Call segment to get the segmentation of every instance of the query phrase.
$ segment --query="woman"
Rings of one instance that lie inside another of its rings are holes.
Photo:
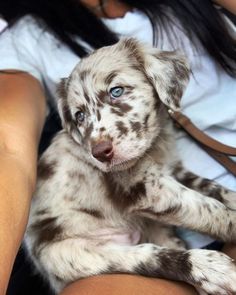
[[[210,0],[135,1],[129,0],[125,1],[109,0],[105,1],[91,0],[71,0],[19,1],[13,0],[0,4],[0,12],[9,24],[10,28],[3,33],[0,40],[0,67],[2,71],[0,77],[0,160],[1,164],[0,177],[0,238],[0,295],[5,294],[12,266],[26,226],[30,203],[36,180],[36,168],[38,144],[48,109],[47,105],[52,104],[54,109],[55,84],[63,77],[67,76],[78,61],[90,49],[112,44],[118,40],[119,35],[132,35],[143,41],[153,43],[163,49],[182,48],[189,58],[193,69],[193,76],[182,102],[183,110],[203,129],[220,140],[232,145],[235,141],[235,121],[236,111],[233,103],[236,91],[236,63],[235,44],[227,26]],[[124,276],[100,276],[79,281],[68,287],[62,294],[123,294],[127,293],[142,294],[196,294],[192,287],[183,284],[161,280],[122,275]],[[206,177],[213,178],[228,187],[236,190],[235,179],[211,159],[184,135],[180,133],[178,140],[183,161],[188,168]],[[201,247],[212,242],[205,237],[192,238],[190,234],[183,233],[188,245]],[[216,2],[236,14],[236,4],[234,0],[219,0]],[[222,99],[226,110],[222,111]],[[235,251],[231,246],[230,251]]]

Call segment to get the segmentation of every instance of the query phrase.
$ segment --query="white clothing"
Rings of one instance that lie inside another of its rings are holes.
[[[202,47],[197,52],[192,48],[189,40],[177,25],[173,29],[181,41],[177,47],[184,46],[184,49],[190,61],[193,75],[182,99],[181,106],[184,113],[191,118],[194,123],[202,130],[219,141],[232,146],[236,146],[236,80],[225,73],[208,55]],[[68,76],[79,60],[78,56],[69,50],[67,46],[62,44],[43,28],[39,27],[35,21],[29,16],[20,20],[16,26],[4,32],[0,38],[0,69],[8,68],[24,70],[29,72],[37,78],[43,83],[51,98],[55,98],[55,93],[56,85],[61,78]],[[185,167],[199,175],[212,179],[231,189],[236,191],[236,178],[230,174],[222,167],[211,158],[200,148],[183,132],[179,132],[177,142],[178,148]],[[153,35],[151,25],[147,17],[138,11],[128,12],[123,18],[103,20],[107,26],[121,36],[130,36],[135,37],[142,41],[152,44]],[[173,50],[173,47],[165,34],[160,48],[164,50]],[[200,247],[205,243],[199,238],[189,242],[189,246]]]
[[[6,22],[2,19],[0,17],[0,33],[6,26]]]

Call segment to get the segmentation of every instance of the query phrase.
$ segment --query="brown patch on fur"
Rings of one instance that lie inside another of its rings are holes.
[[[154,260],[140,263],[135,267],[134,272],[143,275],[151,277],[165,278],[173,280],[188,281],[192,281],[191,274],[192,269],[192,265],[190,261],[189,253],[186,251],[180,251],[172,249],[170,250],[164,249],[157,252]]]
[[[105,127],[101,127],[99,130],[101,131],[99,132],[103,132],[107,130],[106,129]]]
[[[174,169],[172,173],[172,174],[175,178],[177,180],[182,184],[189,188],[193,189],[199,192],[215,199],[221,202],[223,202],[222,192],[222,188],[217,185],[211,181],[212,180],[202,178],[196,175],[191,172],[186,172],[184,168],[183,168],[181,164],[177,164]],[[198,183],[193,183],[196,181]]]
[[[87,94],[85,90],[84,91],[84,97],[87,103],[91,103],[89,102],[91,101],[89,96]]]
[[[47,162],[46,159],[42,158],[39,162],[38,168],[37,175],[39,179],[46,180],[50,178],[54,175],[55,171],[56,163],[55,161],[51,162]]]
[[[197,180],[199,178],[196,175],[190,172],[186,172],[184,176],[181,180],[180,182],[184,185],[189,188],[193,188],[194,186],[193,187],[193,182]]]
[[[133,122],[132,120],[131,125],[131,127],[132,131],[136,133],[136,135],[138,138],[141,137],[140,130],[141,132],[142,127],[141,123],[137,121]]]
[[[105,103],[107,98],[107,92],[106,91],[102,91],[102,90],[97,94],[98,102],[100,102]]]
[[[67,101],[64,97],[62,105],[62,112],[65,122],[68,123],[73,124],[73,122],[71,121],[73,121],[69,106]]]
[[[64,100],[68,99],[67,98],[68,87],[67,86],[67,78],[65,78],[61,79],[61,80],[57,87],[57,93],[61,99],[62,98]]]
[[[143,213],[150,215],[150,217],[154,218],[163,216],[167,215],[167,216],[171,215],[175,215],[177,213],[181,210],[181,205],[179,205],[181,204],[170,207],[165,210],[159,212],[155,212],[155,211],[151,209],[153,208],[139,209],[138,212]]]
[[[111,107],[110,111],[111,109],[111,113],[118,115],[118,116],[123,117],[124,115],[124,114],[121,110],[114,107]]]
[[[189,281],[191,276],[192,265],[190,261],[190,256],[188,252],[187,251],[169,250],[163,250],[158,256],[160,260],[160,269],[165,271],[165,278],[170,279],[177,280],[175,279],[180,278],[182,280]]]
[[[72,195],[74,196],[66,195],[63,197],[63,200],[66,202],[74,202],[76,198],[76,196]]]
[[[129,104],[125,103],[120,103],[116,104],[116,106],[117,107],[124,113],[126,113],[130,111],[131,109],[132,111],[132,108]]]
[[[86,79],[88,75],[89,77],[90,73],[88,70],[85,70],[80,73],[80,78],[83,83]]]
[[[57,218],[55,217],[49,217],[51,218],[47,218],[40,221],[36,221],[30,228],[32,230],[36,232],[38,232],[38,238],[35,244],[37,247],[42,244],[54,241],[62,234],[63,230],[61,226],[56,224]]]
[[[84,181],[85,179],[85,175],[81,173],[76,170],[71,170],[69,171],[68,172],[68,176],[70,179],[74,179],[74,178]]]
[[[91,123],[85,131],[84,137],[84,141],[87,141],[89,138],[93,130],[93,123]]]
[[[105,177],[105,182],[109,192],[108,196],[109,196],[114,204],[119,208],[124,209],[136,203],[142,198],[146,196],[146,188],[144,183],[140,181],[133,185],[129,187],[125,188],[115,182],[113,178],[110,174],[106,174]]]
[[[87,214],[93,217],[100,219],[104,218],[104,215],[98,210],[93,209],[81,208],[74,208],[75,211]]]
[[[144,61],[143,57],[141,53],[140,47],[137,41],[133,38],[125,39],[122,45],[127,49],[128,49],[129,56],[132,61],[133,57],[138,63],[138,64],[144,68]],[[140,68],[136,69],[139,71],[140,71]]]
[[[101,119],[101,114],[99,110],[98,109],[96,110],[97,116],[97,120],[100,121]]]
[[[47,209],[41,209],[43,210],[38,210],[36,213],[36,215],[41,216],[39,215],[44,215],[49,213],[49,210]]]
[[[177,79],[184,80],[188,80],[189,76],[189,70],[186,69],[186,67],[184,67],[182,63],[177,62],[173,61],[173,66]]]
[[[117,129],[119,130],[120,134],[118,137],[121,137],[123,135],[127,135],[129,130],[128,129],[122,121],[117,121],[116,124]]]
[[[118,73],[114,71],[114,72],[109,73],[105,79],[104,81],[106,85],[109,85],[118,74]]]

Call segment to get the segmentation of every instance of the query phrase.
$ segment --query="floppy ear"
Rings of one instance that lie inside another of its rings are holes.
[[[158,51],[154,49],[144,53],[144,70],[148,79],[150,80],[159,96],[160,99],[166,106],[175,111],[179,110],[180,106],[180,101],[189,80],[190,72],[189,66],[186,58],[176,52]]]
[[[67,78],[62,78],[57,87],[58,102],[57,100],[58,111],[61,119],[61,120],[63,128],[70,134],[77,143],[80,143],[81,139],[81,138],[80,134],[72,117],[68,103],[68,86],[70,78],[71,77]]]
[[[148,79],[151,83],[155,89],[161,101],[167,106],[176,112],[180,107],[180,100],[186,87],[189,80],[190,73],[190,69],[187,60],[184,56],[180,54],[175,51],[171,52],[167,51],[160,51],[155,48],[150,47],[143,44],[132,38],[120,40],[120,48],[126,48],[130,54],[130,58],[134,59],[138,62],[145,74]]]
[[[58,102],[57,100],[58,111],[62,122],[63,127],[65,128],[66,123],[68,123],[72,120],[71,115],[69,110],[67,101],[68,89],[68,78],[62,78],[57,87]]]

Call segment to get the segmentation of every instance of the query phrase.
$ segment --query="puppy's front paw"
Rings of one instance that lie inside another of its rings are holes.
[[[226,191],[222,194],[223,200],[224,205],[228,208],[228,209],[236,211],[236,192],[230,191]]]
[[[186,250],[187,247],[184,241],[177,237],[173,237],[169,239],[165,241],[165,242],[162,246],[172,249],[179,250]]]
[[[236,295],[236,267],[232,259],[226,255],[222,253],[215,251],[195,249],[196,250],[189,250],[190,256],[190,260],[192,264],[191,276],[193,279],[192,283],[196,288],[200,294],[204,294],[204,292],[208,294],[223,295]]]

